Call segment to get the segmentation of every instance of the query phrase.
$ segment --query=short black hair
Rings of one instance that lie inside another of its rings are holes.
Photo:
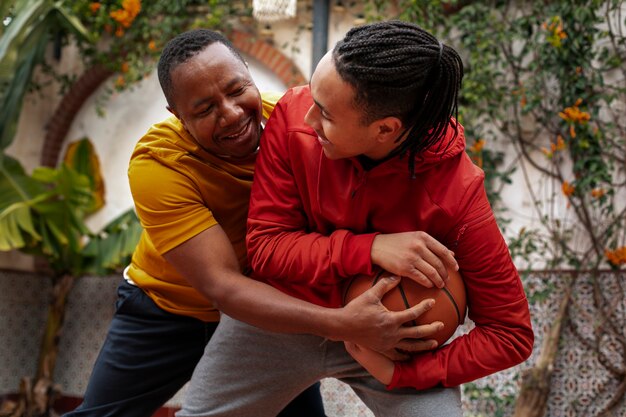
[[[217,42],[224,45],[240,60],[245,64],[245,61],[239,52],[226,37],[219,33],[208,29],[194,29],[178,35],[170,40],[165,46],[160,57],[158,64],[158,77],[162,89],[169,106],[174,107],[171,99],[172,91],[172,86],[171,73],[177,66],[186,62],[212,44]]]
[[[332,54],[334,65],[341,78],[355,89],[355,107],[363,112],[363,122],[368,123],[384,117],[393,116],[401,119],[408,133],[407,138],[392,154],[409,153],[409,170],[413,176],[415,155],[443,140],[454,116],[458,116],[458,95],[463,75],[463,63],[457,52],[452,48],[443,44],[429,32],[414,24],[401,21],[384,21],[356,27],[350,30],[343,39],[336,44]]]

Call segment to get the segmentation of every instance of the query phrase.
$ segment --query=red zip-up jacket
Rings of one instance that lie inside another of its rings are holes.
[[[528,358],[534,345],[527,300],[520,280],[485,194],[483,172],[473,164],[466,154],[463,128],[459,126],[458,135],[450,128],[443,143],[453,142],[441,152],[425,152],[416,159],[416,178],[410,179],[406,157],[394,157],[366,171],[357,158],[331,160],[325,157],[314,130],[303,122],[304,116],[313,103],[308,87],[298,87],[288,91],[278,103],[264,130],[252,188],[247,235],[248,255],[255,277],[289,294],[320,305],[331,307],[341,307],[342,281],[353,275],[374,273],[370,255],[372,242],[376,234],[423,230],[454,251],[466,287],[469,317],[476,325],[469,333],[436,350],[418,354],[406,362],[397,362],[390,388],[407,386],[422,389],[438,386],[455,386],[513,366]]]

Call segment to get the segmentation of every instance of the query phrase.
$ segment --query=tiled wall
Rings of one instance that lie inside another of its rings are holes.
[[[593,297],[593,285],[584,277],[580,277],[574,289],[574,299],[570,307],[573,319],[564,329],[564,335],[554,373],[551,394],[546,415],[552,417],[582,417],[593,416],[609,402],[618,389],[621,380],[601,365],[600,360],[589,347],[593,344],[599,315],[590,301]],[[49,284],[47,280],[35,275],[0,271],[0,393],[15,392],[22,376],[34,374],[39,342],[45,318]],[[89,374],[107,330],[115,299],[115,289],[120,278],[116,277],[88,277],[79,279],[70,297],[65,328],[62,336],[55,379],[67,395],[80,396],[85,388]],[[512,415],[518,384],[519,371],[533,363],[537,356],[547,328],[553,321],[562,290],[562,277],[553,274],[537,273],[525,278],[525,287],[528,295],[538,300],[531,306],[536,337],[534,354],[526,364],[477,381],[476,386],[489,388],[493,394],[474,398],[466,386],[464,401],[467,417],[500,415],[507,416]],[[332,379],[322,381],[322,392],[328,417],[372,417],[371,413],[345,384]],[[618,329],[626,328],[626,273],[621,275],[609,274],[601,278],[604,288],[608,288],[604,295],[606,304],[613,313],[611,324]],[[620,343],[605,336],[601,340],[602,350],[617,369],[626,366],[619,352]],[[615,416],[626,416],[626,401],[622,398],[618,404]],[[174,406],[180,403],[182,393],[178,393],[167,405]]]

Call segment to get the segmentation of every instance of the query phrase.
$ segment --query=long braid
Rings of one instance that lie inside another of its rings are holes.
[[[158,63],[158,75],[160,84],[169,105],[174,105],[171,101],[172,88],[171,73],[177,66],[186,62],[193,57],[215,42],[220,43],[228,47],[235,57],[245,63],[244,59],[230,41],[222,35],[216,32],[206,29],[195,29],[183,33],[173,38],[165,45]]]
[[[458,116],[458,95],[463,75],[463,63],[455,50],[442,44],[432,35],[418,26],[407,22],[389,21],[375,23],[354,28],[334,48],[333,57],[336,68],[341,77],[356,89],[355,104],[365,115],[363,122],[368,123],[383,117],[394,116],[401,119],[406,128],[407,138],[394,150],[393,155],[408,153],[409,172],[413,176],[416,156],[443,140],[450,125],[457,126],[450,118]]]

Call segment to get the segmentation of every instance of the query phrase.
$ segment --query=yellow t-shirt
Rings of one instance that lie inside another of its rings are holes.
[[[211,303],[199,293],[161,255],[218,223],[223,228],[234,248],[242,269],[247,266],[245,242],[246,222],[250,191],[254,168],[254,158],[248,163],[237,165],[204,151],[188,133],[176,117],[172,116],[152,126],[137,144],[130,160],[128,174],[136,211],[144,229],[127,272],[132,281],[143,289],[160,308],[175,314],[194,317],[204,321],[219,321],[219,313]],[[263,117],[267,119],[280,96],[275,94],[263,94]]]

